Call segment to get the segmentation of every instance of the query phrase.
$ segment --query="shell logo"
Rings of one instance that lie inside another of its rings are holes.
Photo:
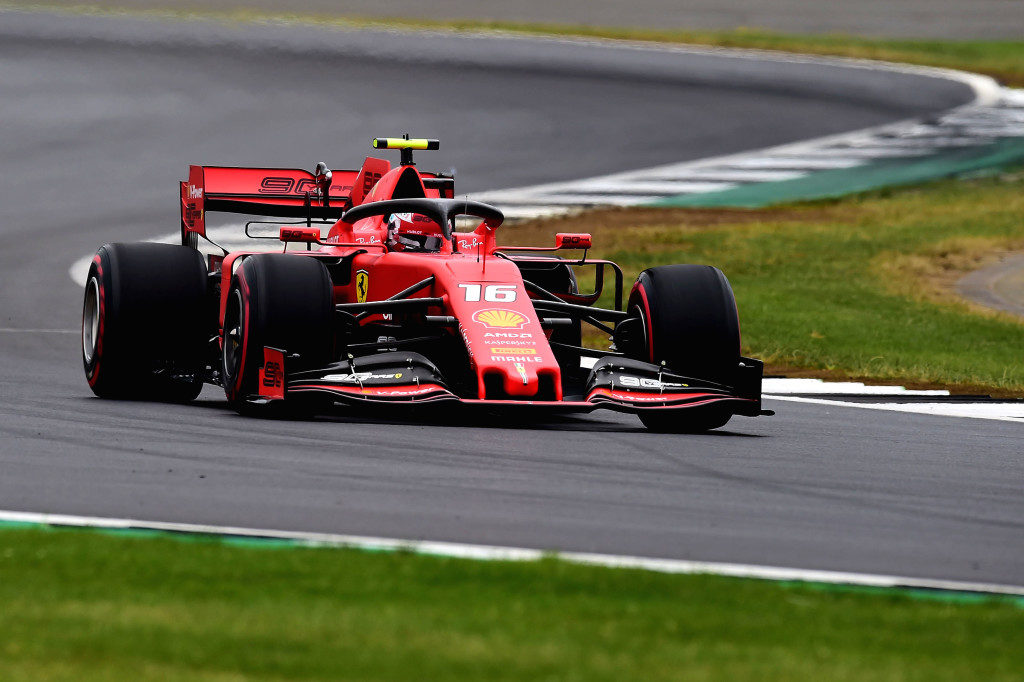
[[[472,319],[477,322],[489,328],[514,329],[520,329],[529,322],[528,318],[524,315],[515,311],[500,309],[487,309],[474,313]]]

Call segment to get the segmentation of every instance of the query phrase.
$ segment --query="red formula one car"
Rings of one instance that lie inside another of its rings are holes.
[[[721,270],[705,265],[670,265],[643,270],[623,306],[623,272],[614,262],[586,257],[592,241],[589,234],[557,234],[553,248],[500,247],[495,238],[504,216],[496,207],[454,198],[453,178],[418,170],[412,159],[413,149],[438,149],[437,140],[374,139],[374,147],[401,150],[400,166],[370,156],[359,170],[333,172],[321,163],[314,170],[190,166],[188,181],[181,183],[181,245],[146,243],[104,245],[94,257],[85,288],[82,336],[84,368],[89,385],[97,396],[180,401],[195,399],[204,382],[222,386],[231,405],[244,412],[272,411],[281,406],[309,405],[311,396],[337,403],[386,404],[458,403],[583,412],[602,407],[636,413],[649,428],[680,433],[722,427],[733,415],[768,415],[759,402],[763,363],[740,356],[739,327],[733,292]],[[196,248],[206,233],[206,214],[217,211],[293,219],[247,222],[246,235],[271,221],[284,252],[227,252],[205,256]],[[604,351],[581,346],[583,323],[600,329],[613,343]],[[468,216],[479,224],[471,231],[456,231],[456,218]],[[576,274],[588,271],[593,291],[580,291]],[[578,259],[567,260],[550,253],[561,250],[582,252]],[[603,294],[614,303],[608,308],[594,307]]]

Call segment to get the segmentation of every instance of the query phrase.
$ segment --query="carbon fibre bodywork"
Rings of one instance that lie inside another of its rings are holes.
[[[657,342],[648,293],[640,279],[634,287],[644,304],[626,309],[621,268],[609,261],[586,257],[592,241],[588,234],[558,234],[553,247],[500,247],[495,239],[504,217],[496,207],[454,198],[454,179],[418,170],[411,161],[411,148],[436,148],[436,141],[390,139],[386,146],[401,149],[403,164],[393,168],[383,159],[368,158],[358,171],[332,171],[320,163],[312,173],[295,169],[190,167],[189,179],[180,186],[182,248],[193,249],[206,237],[206,212],[216,210],[305,220],[278,224],[283,253],[239,251],[207,256],[209,305],[195,317],[210,320],[206,366],[191,370],[191,379],[222,385],[235,407],[287,402],[301,396],[319,396],[335,402],[386,405],[448,402],[557,411],[587,411],[604,408],[646,414],[678,412],[699,429],[722,425],[730,416],[767,414],[760,406],[761,362],[740,356],[734,305],[728,317],[735,339],[711,328],[724,339],[726,363],[703,369],[699,356],[681,363],[655,355],[655,347],[685,354],[685,327],[669,325]],[[581,325],[593,325],[612,340],[606,349],[582,347]],[[701,312],[675,309],[663,302],[658,315],[682,319]],[[593,291],[579,292],[577,273],[592,267]],[[478,222],[472,231],[456,231],[460,215]],[[553,256],[562,249],[583,252],[573,261]],[[717,269],[723,295],[732,300],[728,283]],[[288,250],[288,244],[305,244],[305,250]],[[609,308],[595,305],[603,298],[613,301]]]

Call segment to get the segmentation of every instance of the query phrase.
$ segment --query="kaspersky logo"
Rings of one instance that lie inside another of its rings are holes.
[[[524,315],[515,311],[500,309],[488,309],[477,311],[472,317],[473,320],[489,328],[512,329],[522,329],[524,325],[529,322],[528,318]]]

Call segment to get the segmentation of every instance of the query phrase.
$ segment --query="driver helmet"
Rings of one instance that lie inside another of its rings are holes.
[[[390,250],[401,251],[426,252],[439,252],[443,242],[443,232],[441,228],[432,218],[416,213],[396,213],[389,215],[387,223],[387,245]]]

